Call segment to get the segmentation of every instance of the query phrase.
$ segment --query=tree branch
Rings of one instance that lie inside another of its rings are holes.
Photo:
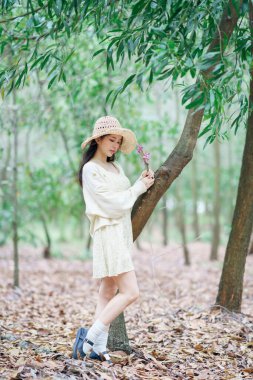
[[[169,156],[161,166],[155,173],[155,183],[148,191],[138,198],[132,210],[133,239],[135,240],[140,234],[156,205],[161,198],[192,158],[193,152],[197,141],[198,135],[204,112],[204,107],[196,112],[193,108],[189,110],[179,142]],[[239,16],[234,6],[234,0],[229,0],[223,12],[220,23],[217,27],[216,33],[208,48],[208,52],[220,50],[220,60],[223,53],[226,48],[233,31],[237,23]],[[212,72],[214,65],[207,70],[200,73],[206,79],[211,78]],[[239,0],[239,6],[241,9],[242,0]],[[197,83],[200,81],[197,78]]]
[[[7,22],[12,21],[19,18],[28,16],[32,14],[34,14],[41,10],[41,9],[45,9],[48,5],[48,3],[46,4],[42,7],[40,7],[32,11],[28,12],[27,13],[16,16],[11,17],[11,18],[0,20],[0,23],[9,23]]]

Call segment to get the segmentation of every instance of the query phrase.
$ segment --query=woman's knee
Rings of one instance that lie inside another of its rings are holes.
[[[139,298],[140,292],[139,294],[139,290],[137,287],[136,289],[132,289],[131,291],[126,292],[126,296],[128,300],[129,304],[134,302]]]
[[[115,281],[119,289],[119,292],[125,296],[127,300],[128,305],[129,304],[137,300],[139,296],[139,289],[135,273],[135,271],[131,271],[124,273],[119,276],[115,279]]]
[[[104,281],[102,280],[99,290],[99,296],[109,301],[110,300],[115,296],[117,290],[117,286],[112,282],[108,281]]]

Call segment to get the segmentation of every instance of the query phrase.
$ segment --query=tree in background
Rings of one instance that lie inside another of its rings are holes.
[[[219,290],[216,301],[217,304],[224,306],[231,310],[238,312],[241,310],[242,295],[243,289],[243,279],[246,261],[246,257],[248,252],[253,223],[253,68],[252,64],[253,58],[253,6],[251,1],[249,1],[249,19],[250,33],[249,37],[250,41],[250,48],[248,52],[250,65],[250,77],[249,110],[246,136],[244,149],[239,183],[236,204],[233,217],[232,228],[226,250],[221,279],[220,278]]]

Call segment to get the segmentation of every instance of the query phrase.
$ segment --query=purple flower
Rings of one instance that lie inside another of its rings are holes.
[[[137,144],[137,151],[138,153],[142,153],[143,151],[143,146],[139,144]]]
[[[138,144],[137,145],[137,151],[140,155],[142,157],[143,161],[145,164],[147,168],[148,171],[148,166],[151,155],[150,153],[146,152],[144,152],[143,147],[142,145]]]

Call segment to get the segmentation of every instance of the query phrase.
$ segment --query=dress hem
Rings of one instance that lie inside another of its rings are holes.
[[[99,276],[93,275],[92,278],[96,279],[108,277],[112,277],[117,276],[123,273],[126,273],[131,271],[135,271],[135,268],[133,268],[131,269],[125,270],[121,272],[118,272],[114,274],[110,274],[102,275]]]

